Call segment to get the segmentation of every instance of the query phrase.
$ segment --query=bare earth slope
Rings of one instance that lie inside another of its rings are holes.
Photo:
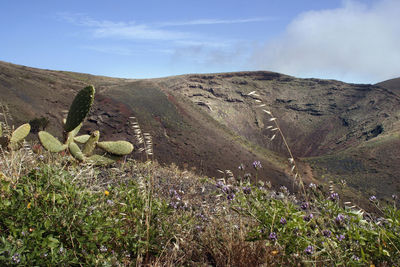
[[[315,180],[322,182],[346,180],[350,187],[348,196],[376,194],[386,197],[400,191],[400,181],[397,175],[400,171],[400,123],[400,91],[390,86],[349,84],[332,80],[302,79],[271,72],[247,72],[201,75],[188,75],[146,80],[117,79],[76,73],[41,70],[0,62],[0,101],[7,103],[16,124],[41,116],[48,117],[51,121],[48,131],[61,134],[61,119],[64,115],[62,111],[68,109],[74,95],[79,89],[88,84],[94,84],[97,91],[94,106],[82,132],[101,128],[102,140],[123,138],[134,141],[128,122],[129,116],[137,116],[144,131],[150,132],[154,139],[156,159],[164,163],[175,163],[182,167],[191,168],[201,173],[213,176],[220,175],[217,170],[231,169],[237,174],[237,166],[243,162],[250,172],[253,160],[261,160],[263,168],[259,174],[260,178],[270,180],[276,185],[291,185],[287,162],[287,155],[280,138],[270,142],[267,137],[271,135],[266,128],[269,122],[264,113],[257,109],[254,97],[246,95],[255,89],[268,109],[278,117],[280,125],[303,168],[303,175],[308,181]]]
[[[395,78],[393,79],[388,80],[375,84],[377,85],[391,90],[400,91],[400,78]]]

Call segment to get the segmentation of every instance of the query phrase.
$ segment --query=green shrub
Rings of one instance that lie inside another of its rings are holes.
[[[138,258],[153,257],[160,253],[167,241],[171,238],[173,229],[168,225],[166,217],[171,216],[171,210],[166,203],[153,197],[150,207],[148,203],[148,194],[139,188],[135,181],[118,184],[105,190],[92,192],[76,184],[72,174],[62,169],[43,164],[19,179],[17,183],[6,177],[1,178],[0,231],[0,265],[7,265],[14,264],[47,266],[52,265],[97,265],[121,263],[133,264]]]
[[[230,202],[231,208],[243,216],[252,218],[258,223],[256,227],[248,233],[248,241],[265,240],[268,246],[275,247],[288,262],[294,263],[299,261],[305,263],[345,265],[363,265],[368,263],[393,265],[400,261],[400,214],[395,205],[387,205],[381,212],[381,218],[354,207],[339,203],[339,195],[333,192],[327,197],[313,186],[308,189],[309,201],[298,201],[294,195],[290,195],[285,187],[282,187],[280,192],[271,192],[262,188],[246,187],[248,191],[238,189],[234,199]],[[370,200],[379,208],[379,204],[373,196]]]
[[[42,130],[46,130],[44,129],[48,126],[49,122],[48,118],[41,117],[39,118],[35,118],[29,121],[29,123],[31,127],[31,132],[35,134]]]

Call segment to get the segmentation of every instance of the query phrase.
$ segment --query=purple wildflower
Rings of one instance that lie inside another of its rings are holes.
[[[219,181],[216,183],[216,187],[218,188],[222,188],[224,185],[225,184],[221,181]]]
[[[208,219],[204,214],[200,213],[196,215],[198,216],[197,217],[203,221],[208,221]]]
[[[179,204],[178,202],[173,201],[169,203],[169,206],[172,208],[177,209]]]
[[[335,192],[334,192],[330,194],[329,199],[333,201],[339,200],[339,194]]]
[[[244,194],[250,194],[251,192],[251,188],[247,186],[246,186],[242,188]]]
[[[235,198],[235,194],[234,193],[230,193],[229,195],[228,193],[227,199],[229,200],[233,200]]]
[[[339,242],[340,241],[341,241],[345,239],[345,235],[339,234],[341,235],[336,235],[336,236]]]
[[[377,196],[373,195],[368,199],[373,202],[376,201],[376,197]]]
[[[335,220],[337,223],[341,223],[345,218],[346,217],[342,214],[338,214],[338,215],[335,219]]]
[[[313,189],[314,190],[315,190],[317,186],[315,185],[317,184],[311,183],[309,184],[309,188]]]
[[[273,233],[270,233],[269,238],[271,241],[276,241],[277,239],[277,234],[275,232],[271,232]]]
[[[254,161],[252,165],[253,165],[253,167],[257,170],[262,168],[262,166],[260,162],[261,161]]]
[[[284,225],[288,222],[287,221],[283,216],[280,220],[280,222],[283,226]]]
[[[13,262],[18,264],[19,262],[20,264],[20,254],[19,253],[15,253],[12,257],[12,260]]]
[[[225,185],[222,187],[222,191],[225,193],[228,193],[229,191],[229,187]]]
[[[330,237],[332,233],[330,230],[323,230],[323,232],[322,232],[325,237]]]
[[[309,206],[309,203],[307,202],[303,202],[305,203],[302,203],[300,207],[301,207],[302,210],[306,210]]]
[[[353,254],[352,259],[355,261],[359,261],[360,259],[358,256],[354,255]]]
[[[309,255],[313,254],[314,250],[313,246],[309,245],[304,251],[305,253]]]
[[[311,213],[307,215],[302,218],[306,221],[309,221],[313,218],[313,214]]]

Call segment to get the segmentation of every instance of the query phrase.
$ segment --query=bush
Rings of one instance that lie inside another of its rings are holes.
[[[171,215],[171,210],[166,203],[153,197],[149,210],[149,196],[145,191],[141,191],[136,182],[132,180],[127,183],[118,184],[105,190],[92,192],[77,185],[71,173],[59,168],[43,164],[19,179],[17,183],[13,180],[3,177],[1,182],[0,223],[0,265],[20,264],[27,265],[67,265],[82,264],[86,265],[113,264],[117,262],[129,264],[134,262],[141,257],[146,258],[154,256],[160,253],[172,234],[170,225],[166,225],[167,217]]]
[[[37,133],[42,130],[46,130],[44,129],[48,126],[49,122],[48,118],[41,117],[39,118],[35,118],[29,121],[29,123],[31,127],[31,132],[33,133]]]
[[[0,154],[0,251],[0,266],[14,265],[61,266],[81,265],[90,266],[121,266],[144,265],[197,266],[212,265],[217,266],[302,265],[329,266],[333,265],[362,266],[374,264],[378,266],[395,266],[400,260],[400,213],[395,195],[393,202],[383,206],[374,196],[369,199],[379,213],[370,214],[349,203],[341,203],[338,193],[331,192],[327,195],[314,185],[305,188],[305,195],[292,195],[285,186],[276,191],[235,180],[233,176],[229,177],[230,184],[220,181],[216,183],[212,180],[179,170],[175,167],[164,168],[155,163],[122,162],[112,168],[98,167],[70,162],[67,155],[37,155],[26,149]]]

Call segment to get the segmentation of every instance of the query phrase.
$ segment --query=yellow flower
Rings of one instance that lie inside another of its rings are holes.
[[[30,209],[31,207],[31,203],[30,201],[27,205],[27,209]]]
[[[108,196],[109,195],[109,191],[105,190],[104,193],[105,196]]]
[[[271,255],[275,255],[279,253],[278,252],[277,250],[273,250],[271,253],[273,254]]]

